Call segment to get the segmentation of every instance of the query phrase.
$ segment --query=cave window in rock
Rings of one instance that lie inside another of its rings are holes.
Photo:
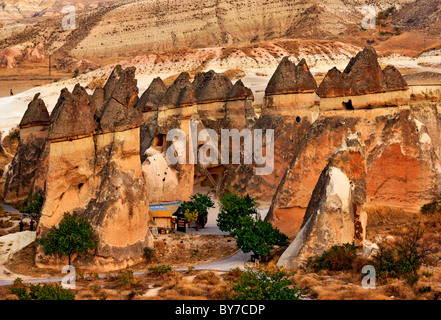
[[[298,115],[296,118],[296,122],[299,123],[301,122],[301,119]]]
[[[344,108],[347,110],[354,110],[354,108],[352,104],[352,100],[350,99],[349,101],[345,102],[342,103]]]
[[[153,147],[158,150],[160,150],[162,151],[165,145],[166,135],[164,134],[159,134],[155,136],[152,142],[152,147]]]

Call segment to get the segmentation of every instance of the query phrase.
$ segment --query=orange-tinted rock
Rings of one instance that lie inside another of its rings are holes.
[[[41,61],[45,59],[44,48],[44,47],[43,43],[39,43],[39,44],[32,48],[27,48],[24,53],[24,58],[23,56],[24,61],[35,62]]]
[[[15,48],[13,48],[8,47],[0,51],[0,67],[4,68],[8,68],[8,69],[16,67],[16,60],[22,56],[22,52]]]
[[[371,206],[386,206],[406,210],[419,211],[420,207],[440,193],[441,171],[441,151],[439,146],[440,140],[437,129],[441,120],[434,106],[423,106],[410,109],[379,109],[356,111],[349,114],[344,111],[337,111],[324,114],[312,125],[302,140],[289,168],[281,182],[273,199],[271,208],[267,217],[283,232],[292,237],[298,232],[298,225],[290,224],[284,221],[300,220],[303,215],[311,198],[312,193],[322,170],[327,164],[330,156],[343,140],[346,130],[359,131],[366,146],[367,170],[367,203]]]
[[[289,268],[296,268],[306,265],[309,258],[319,255],[332,246],[355,242],[357,244],[361,244],[365,237],[366,219],[365,205],[366,201],[366,170],[365,147],[359,133],[348,135],[340,148],[332,154],[327,165],[322,172],[314,189],[305,214],[302,225],[294,240],[281,256],[277,265]]]

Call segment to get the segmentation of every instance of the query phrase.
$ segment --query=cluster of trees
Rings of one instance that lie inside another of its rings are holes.
[[[253,252],[256,259],[268,255],[275,246],[284,246],[288,245],[287,236],[282,233],[269,222],[262,220],[260,215],[257,210],[257,203],[255,199],[248,194],[243,195],[230,191],[226,191],[220,199],[220,210],[217,221],[217,225],[221,231],[228,232],[237,239],[237,244],[244,253]]]

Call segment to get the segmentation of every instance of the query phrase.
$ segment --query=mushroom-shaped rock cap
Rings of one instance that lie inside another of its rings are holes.
[[[28,107],[19,125],[20,128],[22,128],[40,125],[50,125],[50,117],[44,102],[40,97],[39,99],[40,93],[37,93],[34,97],[32,101],[28,105]]]
[[[139,100],[136,108],[142,112],[152,111],[153,110],[157,110],[162,99],[164,95],[167,90],[167,87],[159,76],[158,78],[154,78],[150,85],[147,89],[141,96],[140,100]]]
[[[281,61],[275,72],[271,78],[265,91],[265,95],[270,95],[290,93],[315,92],[317,88],[317,84],[304,59],[301,60],[298,65],[290,61],[288,57],[284,57]]]
[[[360,95],[387,92],[387,91],[404,90],[408,88],[407,84],[401,74],[394,67],[390,66],[382,70],[379,64],[377,55],[373,47],[367,46],[360,52],[356,56],[352,58],[343,73],[334,68],[330,70],[318,88],[317,93],[321,98]]]
[[[160,104],[160,109],[163,110],[183,106],[182,103],[186,103],[186,105],[193,104],[197,101],[194,96],[194,89],[192,89],[192,84],[190,81],[190,75],[186,72],[182,72],[170,87],[168,88],[163,97]],[[182,89],[187,88],[184,90]]]
[[[95,123],[90,105],[90,99],[85,89],[78,84],[77,84],[71,94],[66,90],[62,90],[63,99],[59,100],[60,104],[55,114],[53,114],[53,121],[50,133],[50,141],[58,141],[78,139],[92,135],[95,130]]]
[[[197,73],[193,82],[193,86],[195,90],[195,95],[198,103],[207,103],[221,101],[225,101],[227,97],[233,86],[229,78],[222,74],[217,73],[212,70],[205,72]]]
[[[249,96],[253,100],[254,100],[254,96],[252,90],[246,87],[245,86],[241,80],[238,80],[233,86],[229,93],[228,92],[227,100],[244,100],[248,98]]]
[[[111,92],[109,97],[106,101],[99,122],[100,128],[104,133],[109,132],[115,132],[128,130],[140,126],[142,122],[142,113],[133,107],[138,98],[137,80],[135,78],[135,73],[136,69],[132,66],[121,71],[119,75],[118,80],[113,87],[113,91]],[[105,94],[109,93],[105,89]]]

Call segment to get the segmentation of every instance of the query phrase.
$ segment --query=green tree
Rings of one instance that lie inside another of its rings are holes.
[[[274,270],[261,270],[255,271],[250,269],[241,272],[238,279],[235,279],[231,287],[231,294],[225,297],[230,300],[300,300],[307,289],[298,288],[292,278],[295,274],[282,268],[278,268]]]
[[[71,265],[71,256],[74,254],[84,254],[91,250],[95,249],[97,244],[91,225],[86,219],[79,217],[75,211],[72,215],[67,211],[58,226],[53,226],[49,231],[46,237],[37,239],[36,243],[42,247],[45,254],[50,255],[67,256],[69,265]]]
[[[241,228],[243,223],[250,222],[246,217],[251,217],[257,215],[257,203],[255,199],[248,194],[242,196],[234,192],[226,191],[223,195],[220,200],[220,211],[217,220],[217,224],[220,230],[226,232],[232,232],[237,229]]]
[[[255,219],[248,217],[241,218],[242,220],[242,226],[231,233],[231,235],[237,237],[236,241],[239,248],[245,253],[252,252],[256,255],[262,256],[270,253],[274,246],[284,246],[288,245],[287,236],[282,233],[269,222],[263,220],[259,217]]]
[[[38,222],[40,216],[40,212],[43,205],[44,199],[42,195],[38,193],[35,193],[29,197],[28,202],[23,212],[28,213],[30,213],[33,219]]]
[[[208,214],[208,208],[213,208],[215,204],[209,195],[209,193],[205,194],[197,193],[199,194],[192,195],[190,201],[184,201],[181,207],[184,213],[187,209],[191,212],[193,212],[197,211],[199,216],[204,216],[205,218]]]

